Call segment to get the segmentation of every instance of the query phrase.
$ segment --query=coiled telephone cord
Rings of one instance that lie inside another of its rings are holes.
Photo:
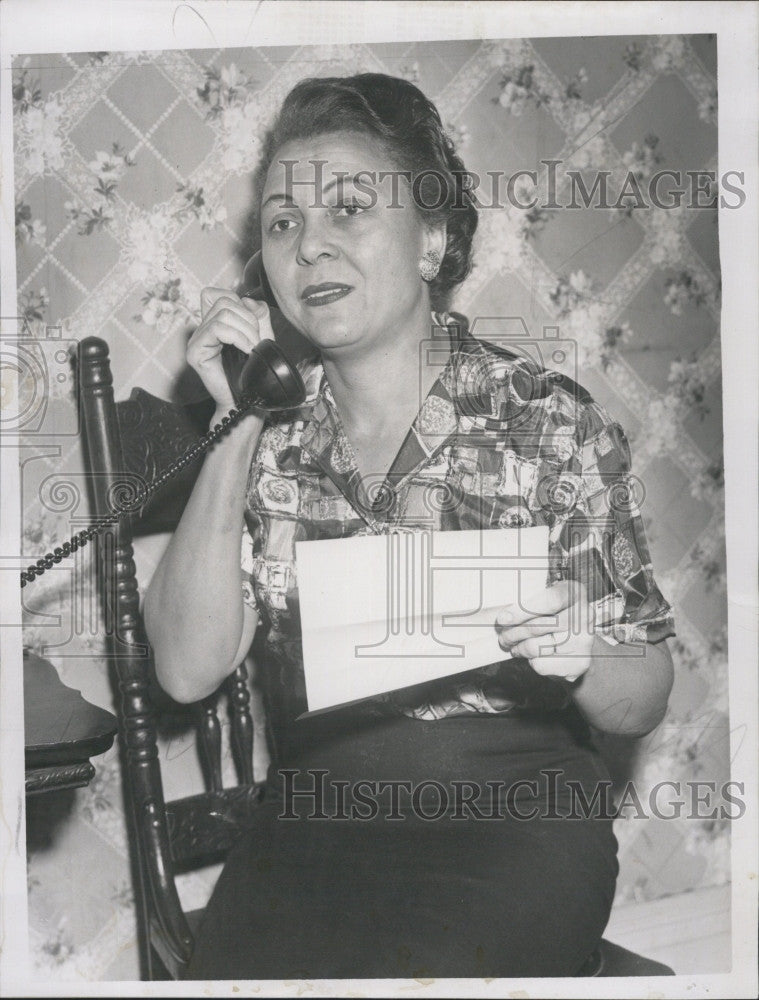
[[[243,396],[236,405],[211,429],[163,472],[143,488],[131,499],[119,505],[110,513],[100,517],[85,529],[73,535],[70,539],[46,554],[20,573],[21,588],[39,578],[48,570],[88,543],[93,537],[141,507],[171,478],[196,459],[237,423],[257,401],[254,397]]]

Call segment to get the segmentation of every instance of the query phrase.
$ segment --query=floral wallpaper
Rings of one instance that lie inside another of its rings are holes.
[[[548,160],[561,162],[554,200],[545,171],[519,177],[513,201],[481,212],[474,270],[454,304],[471,317],[518,317],[537,349],[550,329],[575,343],[575,375],[624,426],[633,446],[634,470],[646,486],[643,510],[658,583],[676,610],[675,685],[665,723],[640,742],[602,741],[621,790],[631,776],[641,797],[659,781],[727,780],[729,771],[720,347],[720,276],[716,207],[657,207],[636,197],[660,170],[705,171],[717,175],[716,44],[713,35],[457,41],[293,48],[19,55],[13,73],[18,310],[42,348],[54,330],[66,345],[96,333],[110,343],[118,399],[138,385],[162,397],[190,401],[200,389],[184,368],[186,334],[197,321],[201,287],[235,284],[254,243],[250,235],[251,179],[265,126],[290,87],[302,77],[373,70],[406,76],[433,98],[470,171],[529,171]],[[114,750],[94,761],[98,773],[88,789],[29,803],[28,869],[30,937],[36,969],[63,979],[137,979],[134,919],[117,755]],[[48,413],[21,449],[24,554],[34,560],[88,520],[70,370],[60,363],[49,383]],[[729,820],[639,818],[629,808],[616,823],[621,865],[617,905],[729,882]],[[52,572],[25,592],[25,643],[55,664],[63,681],[106,708],[114,703],[86,550],[77,554],[76,575]],[[200,778],[185,726],[172,723],[168,706],[161,749],[169,797],[198,789]],[[628,184],[629,196],[608,208],[568,207],[567,170],[580,172],[589,190],[594,172],[607,171],[610,188]],[[182,877],[179,888],[187,906],[203,904],[218,869]],[[138,574],[144,590],[167,539],[163,536],[138,541]],[[258,774],[265,767],[266,749],[260,738],[255,747]]]

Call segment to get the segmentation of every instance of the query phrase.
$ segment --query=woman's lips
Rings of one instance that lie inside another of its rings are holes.
[[[324,283],[324,284],[308,286],[303,292],[301,297],[303,302],[309,306],[321,306],[334,302],[350,293],[353,290],[351,286],[334,283]]]

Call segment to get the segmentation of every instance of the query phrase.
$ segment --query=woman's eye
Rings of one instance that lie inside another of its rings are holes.
[[[286,232],[296,225],[295,219],[278,219],[273,222],[270,227],[270,231],[275,232]]]
[[[354,217],[361,214],[367,210],[368,206],[363,205],[356,201],[347,201],[337,205],[335,208],[335,214],[350,217]]]

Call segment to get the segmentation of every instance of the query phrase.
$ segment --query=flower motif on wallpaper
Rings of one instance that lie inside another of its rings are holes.
[[[723,501],[725,484],[724,475],[724,465],[721,459],[710,464],[693,479],[690,484],[691,494],[695,499],[706,500],[715,503]]]
[[[417,86],[420,84],[420,67],[418,62],[415,62],[409,65],[404,65],[398,68],[397,75],[403,79]]]
[[[685,306],[690,304],[697,308],[706,302],[707,297],[696,277],[686,270],[682,270],[674,277],[667,279],[665,286],[666,290],[664,300],[672,313],[677,316],[681,316]]]
[[[25,558],[38,558],[59,543],[56,529],[49,530],[45,520],[41,518],[26,519],[22,536],[22,551]]]
[[[602,105],[598,102],[590,106],[582,103],[579,94],[572,97],[566,96],[563,111],[567,124],[570,136],[575,137],[584,131],[590,123],[594,124],[593,131],[596,137],[600,138],[598,125],[599,117],[604,110]],[[606,154],[604,164],[609,160]],[[603,142],[601,148],[605,149]]]
[[[42,287],[38,290],[32,289],[21,294],[19,298],[19,307],[24,325],[33,328],[44,321],[44,314],[49,304],[49,296],[46,288]]]
[[[696,543],[690,553],[691,564],[698,568],[699,574],[704,583],[706,591],[711,592],[725,585],[725,568],[723,562],[706,546]]]
[[[662,160],[661,153],[656,150],[660,139],[655,135],[650,133],[645,136],[642,145],[634,141],[630,149],[623,154],[622,158],[625,165],[635,175],[638,180],[648,180]]]
[[[445,130],[453,145],[455,150],[459,152],[467,148],[471,140],[471,135],[468,129],[465,125],[451,122],[445,124]]]
[[[568,79],[565,86],[565,93],[564,95],[567,100],[582,100],[582,88],[588,81],[589,77],[585,67],[581,67],[574,76]]]
[[[663,35],[656,38],[653,43],[652,67],[659,72],[671,72],[684,67],[687,51],[685,39],[679,35]]]
[[[72,600],[70,585],[65,581],[66,574],[46,573],[36,581],[34,611],[22,608],[23,645],[39,655],[44,656],[51,638],[49,618],[40,625],[40,616],[60,616],[64,609],[70,609]],[[26,516],[21,541],[21,553],[25,560],[32,562],[62,543],[54,512],[43,509],[41,515],[35,518]],[[90,559],[89,550],[77,556],[82,566]]]
[[[122,65],[143,65],[155,63],[156,59],[156,53],[152,50],[120,50],[107,53],[105,55]]]
[[[182,299],[181,278],[175,278],[162,282],[158,282],[147,291],[142,300],[144,308],[141,313],[134,316],[135,320],[155,328],[158,333],[163,335],[171,331],[178,322],[198,322],[200,317],[197,313],[189,309]]]
[[[75,950],[66,926],[66,918],[63,917],[54,931],[46,938],[41,947],[41,951],[51,965],[62,965],[73,955]]]
[[[590,302],[568,313],[562,326],[562,337],[572,340],[575,351],[575,362],[578,367],[593,366],[601,366],[605,369],[613,363],[615,343],[613,336],[607,337],[604,318],[604,308],[597,302]]]
[[[86,796],[77,801],[77,806],[82,815],[90,822],[94,823],[98,814],[113,811],[114,803],[120,801],[121,789],[120,768],[117,754],[112,751],[105,757],[100,758]]]
[[[259,103],[253,96],[257,85],[233,63],[220,69],[210,66],[205,66],[205,85],[196,90],[198,99],[206,108],[205,115],[207,120],[218,123],[221,129],[221,141],[226,169],[241,172],[254,168],[258,160],[262,134],[268,126]]]
[[[98,230],[102,230],[109,226],[113,220],[107,198],[87,208],[77,201],[67,201],[64,205],[66,213],[72,222],[76,222],[78,235],[90,235]]]
[[[679,427],[679,409],[678,402],[672,395],[668,394],[653,399],[649,402],[643,424],[645,428],[645,449],[651,456],[664,455],[677,439]]]
[[[574,120],[573,129],[577,133],[585,127],[598,109],[587,109],[581,105],[583,88],[589,78],[586,68],[582,67],[572,76],[565,79],[563,93],[552,94],[539,83],[534,62],[530,60],[528,55],[523,53],[520,60],[513,58],[505,65],[501,65],[500,95],[492,100],[516,117],[522,116],[531,102],[537,109],[557,99],[565,115]]]
[[[553,211],[540,207],[540,192],[538,186],[529,176],[523,174],[517,177],[513,185],[513,192],[506,210],[511,214],[514,224],[518,229],[522,240],[526,241],[542,230],[553,215]],[[534,202],[533,208],[520,208],[519,205],[528,205]]]
[[[679,358],[672,362],[668,376],[668,383],[671,387],[670,392],[676,399],[684,412],[690,412],[697,415],[702,419],[710,412],[704,401],[707,389],[706,378],[699,360],[694,355],[690,361],[684,361]]]
[[[247,96],[253,85],[252,81],[237,67],[234,62],[229,65],[220,69],[210,66],[204,67],[205,83],[202,88],[197,88],[197,95],[200,102],[206,106],[206,120],[213,120],[222,116],[225,110],[233,106],[245,103]]]
[[[30,206],[22,201],[15,203],[15,238],[18,243],[29,243],[44,247],[45,243],[46,226],[41,220],[33,219]]]
[[[346,75],[373,70],[377,64],[368,56],[365,45],[358,43],[352,44],[325,44],[309,47],[309,58],[313,65],[320,65],[325,66],[330,63],[340,64],[334,67],[337,75]]]
[[[717,91],[713,89],[705,96],[700,99],[698,106],[698,113],[699,119],[707,123],[717,125],[718,103]]]
[[[727,634],[727,626],[723,625],[715,630],[705,645],[699,642],[693,644],[686,638],[678,636],[668,639],[678,677],[685,671],[698,674],[708,685],[708,693],[701,704],[708,705],[709,712],[727,715],[729,711],[729,680]],[[724,590],[720,598],[727,599]]]
[[[490,66],[504,70],[508,67],[518,65],[525,62],[529,62],[534,51],[528,42],[522,39],[500,39],[484,42],[488,61]]]
[[[511,205],[481,214],[476,236],[477,258],[490,269],[516,269],[522,261],[525,249],[527,219],[525,212]]]
[[[578,354],[578,363],[583,364],[598,356],[601,344],[602,311],[600,305],[592,297],[592,280],[580,269],[570,274],[569,278],[563,275],[559,277],[557,284],[549,296],[563,322],[561,336],[573,338]]]
[[[15,124],[16,147],[22,163],[31,176],[41,176],[47,171],[59,170],[63,167],[65,148],[67,144],[64,134],[63,120],[64,110],[56,94],[43,103],[25,106],[23,100]]]
[[[599,134],[581,143],[576,150],[572,152],[568,159],[573,169],[581,170],[593,167],[608,169],[609,154],[603,134]],[[571,135],[575,136],[582,132],[590,120],[591,113],[584,109],[578,109],[571,121]]]
[[[122,236],[126,258],[129,264],[129,276],[133,281],[146,282],[154,279],[155,275],[165,272],[168,262],[171,258],[171,239],[175,225],[166,211],[160,207],[149,213],[143,212],[130,204],[127,209]]]
[[[709,655],[716,660],[723,660],[726,666],[728,647],[727,623],[723,623],[717,630],[712,632],[709,642]]]
[[[584,271],[579,270],[568,277],[561,275],[549,297],[562,321],[562,336],[571,339],[574,343],[577,353],[576,363],[581,366],[595,365],[607,370],[613,362],[621,345],[630,341],[634,335],[628,323],[606,324],[604,306],[593,297],[593,281]]]
[[[260,157],[261,139],[268,127],[268,118],[256,98],[252,98],[244,105],[231,107],[224,112],[222,120],[222,143],[225,169],[239,173],[244,173],[253,169],[257,166]]]
[[[649,255],[652,262],[660,267],[671,266],[682,257],[684,246],[684,239],[682,229],[683,213],[677,209],[651,209],[648,220],[650,228],[649,241],[650,248]]]
[[[64,112],[57,95],[44,100],[39,80],[33,78],[29,71],[30,58],[23,60],[21,71],[13,74],[12,89],[15,139],[17,153],[29,173],[33,176],[41,176],[47,171],[62,168],[64,156],[64,141],[62,119]]]
[[[622,58],[625,63],[633,73],[638,73],[642,67],[644,56],[644,48],[640,43],[634,42],[627,45]]]
[[[592,292],[592,281],[583,271],[579,270],[570,274],[569,278],[560,275],[557,285],[548,296],[556,307],[560,315],[565,315],[589,298]]]
[[[531,102],[538,108],[548,103],[551,99],[549,94],[541,89],[535,79],[535,68],[533,64],[524,64],[515,68],[504,71],[499,84],[500,94],[498,98],[493,98],[493,102],[508,110],[513,116],[518,117],[522,115]]]
[[[12,83],[13,114],[25,114],[32,108],[43,108],[43,98],[39,80],[32,78],[28,68],[31,61],[27,56],[23,61],[21,71],[13,74]]]
[[[181,220],[185,220],[192,217],[196,218],[204,230],[212,229],[227,218],[226,207],[217,199],[210,203],[207,194],[202,186],[195,187],[190,184],[180,184],[176,190],[183,195],[183,203],[181,208],[174,212],[174,217]]]
[[[680,636],[675,636],[668,639],[668,644],[676,664],[679,669],[685,669],[691,672],[697,672],[701,670],[704,653],[703,649],[694,649],[687,639]]]
[[[535,207],[524,211],[524,216],[521,225],[523,236],[525,240],[529,239],[537,233],[542,231],[552,216],[552,211],[541,208],[536,205]]]
[[[126,169],[135,165],[135,159],[114,141],[110,152],[97,151],[94,159],[87,165],[96,178],[90,205],[86,206],[78,199],[65,202],[64,207],[69,218],[77,224],[77,230],[80,235],[90,235],[109,226],[113,219],[112,209],[115,201],[118,181]]]
[[[95,159],[88,164],[90,170],[101,180],[107,183],[114,183],[124,172],[126,167],[136,165],[133,157],[122,149],[119,143],[114,142],[110,153],[103,151],[96,151]]]
[[[710,683],[708,697],[710,705],[715,712],[723,713],[726,717],[729,713],[729,670],[726,652],[722,659],[713,660],[708,678]]]
[[[634,142],[629,150],[623,153],[622,160],[627,170],[627,176],[618,200],[629,199],[624,207],[620,206],[617,210],[629,218],[636,207],[646,207],[647,203],[642,192],[642,187],[652,176],[663,159],[661,152],[657,148],[659,144],[659,139],[656,135],[648,133],[641,144]]]
[[[620,324],[614,324],[605,328],[603,335],[603,344],[600,359],[601,366],[604,370],[608,370],[618,352],[621,345],[629,343],[633,338],[633,332],[628,322],[624,322]]]
[[[646,448],[650,455],[663,455],[676,443],[680,422],[692,413],[702,419],[710,412],[705,402],[706,393],[710,380],[710,374],[698,357],[694,356],[688,362],[678,358],[672,362],[668,376],[668,387],[664,395],[650,402],[644,423],[646,430]],[[707,473],[693,484],[691,488],[710,490],[712,496],[719,491],[720,472],[715,469],[713,473]],[[711,489],[707,483],[710,477],[715,481]]]
[[[130,911],[134,905],[134,892],[130,880],[122,880],[119,884],[113,886],[113,891],[111,895],[111,901],[115,903],[117,907]]]

